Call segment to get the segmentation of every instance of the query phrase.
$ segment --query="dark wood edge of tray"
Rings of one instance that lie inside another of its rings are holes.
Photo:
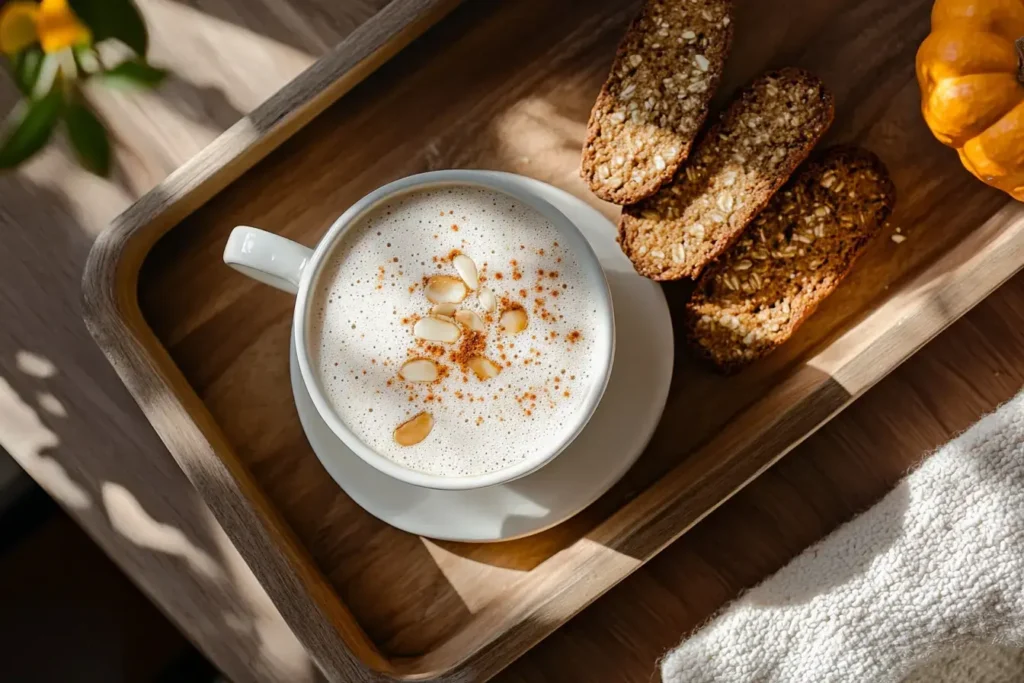
[[[152,246],[167,232],[252,167],[458,5],[461,0],[393,0],[339,44],[122,213],[98,239],[89,253],[83,277],[83,310],[89,330],[186,475],[196,487],[277,606],[324,673],[330,680],[371,681],[393,670],[349,613],[299,542],[236,457],[220,459],[216,452],[232,453],[229,445],[206,409],[142,317],[137,298],[138,271]]]
[[[281,612],[328,678],[343,681],[410,680],[480,681],[495,674],[694,525],[1024,266],[1024,206],[1011,202],[948,253],[901,286],[910,300],[890,299],[736,418],[753,427],[737,435],[725,430],[575,544],[551,558],[512,588],[521,609],[484,608],[467,628],[433,651],[414,659],[388,660],[375,648],[240,461],[202,403],[142,317],[137,298],[137,273],[148,251],[162,235],[255,164],[455,5],[458,0],[395,0],[387,8],[114,221],[91,250],[83,279],[83,300],[88,328],[187,476],[206,501]],[[859,348],[853,332],[865,325],[878,326],[870,346]],[[722,453],[742,453],[727,462]]]

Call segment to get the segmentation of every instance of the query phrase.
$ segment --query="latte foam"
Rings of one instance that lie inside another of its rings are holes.
[[[454,477],[490,473],[513,466],[559,444],[570,434],[576,416],[596,390],[602,367],[596,355],[599,317],[593,290],[573,253],[560,243],[560,234],[539,211],[499,192],[464,186],[443,186],[406,193],[371,209],[351,226],[325,262],[311,307],[310,354],[324,394],[339,417],[360,440],[376,452],[405,467],[430,474]],[[467,265],[474,265],[479,281],[475,289],[465,288]],[[439,305],[427,299],[446,301],[466,294],[463,300]],[[453,344],[438,340],[448,334],[459,336]],[[398,436],[395,429],[410,422]]]

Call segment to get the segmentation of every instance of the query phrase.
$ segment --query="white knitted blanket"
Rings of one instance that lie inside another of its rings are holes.
[[[799,556],[780,571],[729,606],[709,624],[662,659],[664,683],[832,682],[997,683],[1024,681],[1024,391],[926,460],[880,502]]]

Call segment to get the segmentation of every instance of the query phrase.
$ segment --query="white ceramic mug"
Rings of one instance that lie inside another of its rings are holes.
[[[598,258],[583,235],[567,217],[542,198],[509,182],[514,175],[492,171],[450,170],[424,173],[395,181],[378,189],[357,202],[338,218],[315,248],[311,249],[280,236],[256,228],[241,226],[234,228],[225,247],[223,258],[226,264],[248,276],[297,296],[292,329],[293,341],[302,378],[320,416],[343,443],[369,464],[390,476],[410,484],[436,489],[465,490],[501,484],[523,476],[543,466],[567,447],[584,428],[600,401],[610,375],[614,351],[614,319],[610,291]],[[593,378],[595,386],[564,439],[546,446],[532,457],[509,468],[474,476],[439,476],[409,469],[379,454],[359,439],[337,415],[326,398],[310,359],[308,336],[310,324],[309,308],[326,258],[351,225],[375,206],[407,192],[444,185],[476,186],[506,194],[540,212],[564,238],[564,243],[576,256],[583,272],[591,284],[593,302],[599,313],[593,348],[598,369]]]

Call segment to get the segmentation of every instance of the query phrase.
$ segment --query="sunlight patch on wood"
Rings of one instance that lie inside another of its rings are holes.
[[[203,87],[219,89],[232,104],[246,113],[275,93],[285,84],[313,63],[317,57],[328,49],[310,30],[303,37],[312,50],[306,52],[231,22],[217,18],[176,0],[147,0],[141,4],[151,32],[151,61],[162,67],[170,68],[177,77]],[[260,74],[260,78],[252,79],[254,73]],[[240,88],[239,83],[246,83],[246,88]]]
[[[44,357],[26,350],[21,350],[16,353],[15,357],[17,369],[22,372],[32,377],[39,379],[44,379],[52,377],[56,374],[57,370],[53,363]]]
[[[67,411],[63,404],[56,396],[49,392],[41,392],[36,395],[37,403],[43,410],[52,415],[63,418],[67,416]]]
[[[241,602],[239,613],[225,615],[225,621],[235,630],[252,633],[258,638],[263,666],[272,671],[274,680],[291,681],[297,683],[318,680],[312,660],[276,608],[263,587],[210,512],[204,509],[203,514],[210,534],[217,548],[228,575],[226,579]]]
[[[133,543],[143,548],[160,552],[180,558],[186,561],[191,570],[209,579],[219,579],[222,575],[221,570],[213,558],[190,541],[180,529],[156,520],[145,510],[134,495],[122,485],[108,481],[101,485],[101,498],[112,528]]]
[[[480,584],[484,584],[491,590],[497,592],[502,586],[509,586],[525,573],[519,570],[495,566],[488,567],[486,572],[467,575],[463,568],[469,560],[452,552],[428,539],[422,538],[422,543],[440,571],[470,613],[476,613],[493,598],[493,594],[487,590],[481,590]]]
[[[899,362],[917,349],[896,348],[908,337],[928,339],[964,314],[972,305],[986,296],[995,284],[1013,275],[1024,256],[1024,208],[1011,202],[966,238],[965,243],[971,243],[969,250],[952,252],[941,258],[924,271],[902,284],[893,283],[890,295],[866,316],[807,362],[808,366],[827,374],[853,396],[858,396],[868,388],[867,376],[875,377],[877,373],[864,374],[865,364],[871,364],[873,358],[879,362]],[[870,248],[904,249],[881,238]],[[992,252],[1000,254],[998,261],[992,262]],[[899,335],[884,332],[899,330]],[[965,260],[963,253],[971,254]]]
[[[521,101],[500,116],[494,123],[495,133],[508,169],[563,187],[583,183],[579,178],[580,149],[586,132],[585,122],[575,120],[563,115],[547,100],[538,98],[528,98]]]
[[[91,501],[84,488],[74,481],[59,462],[46,453],[61,444],[57,434],[44,425],[37,412],[22,399],[5,379],[0,378],[0,446],[5,450],[55,499],[64,506],[76,510],[83,510],[90,507]],[[28,352],[18,352],[18,368],[37,378],[51,376],[57,371],[47,359]]]

